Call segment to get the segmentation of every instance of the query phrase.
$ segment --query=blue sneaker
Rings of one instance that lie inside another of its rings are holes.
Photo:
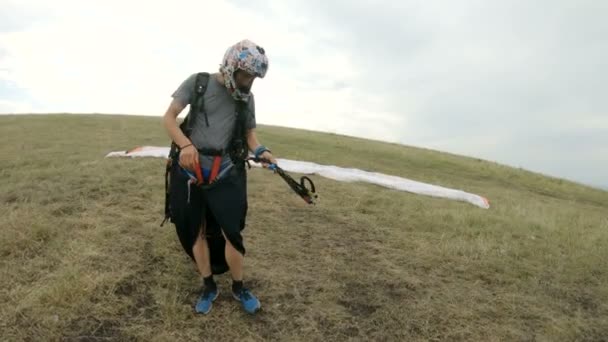
[[[211,310],[213,302],[218,296],[219,292],[217,289],[212,291],[204,290],[203,292],[199,298],[197,303],[196,304],[195,309],[197,313],[208,314]]]
[[[247,289],[243,288],[238,294],[233,292],[233,296],[237,301],[241,302],[243,308],[247,313],[252,314],[256,313],[261,307],[260,301]]]

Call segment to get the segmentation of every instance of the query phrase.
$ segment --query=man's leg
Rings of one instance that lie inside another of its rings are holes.
[[[225,250],[225,257],[229,267],[233,281],[242,281],[243,277],[243,266],[244,258],[242,254],[237,250],[233,247],[229,240],[222,231],[223,234],[226,241]]]
[[[203,238],[202,234],[198,234],[195,242],[193,248],[193,252],[199,272],[204,278],[211,276],[211,270],[209,250],[207,240]],[[205,228],[201,227],[201,231]]]
[[[252,294],[250,290],[243,287],[243,270],[244,256],[233,246],[224,233],[224,237],[226,241],[225,250],[225,257],[230,269],[233,282],[232,287],[233,297],[242,303],[243,307],[248,313],[253,314],[260,309],[261,305],[258,299]]]
[[[198,270],[203,277],[204,283],[204,289],[196,305],[196,310],[197,312],[206,314],[210,312],[212,306],[212,302],[217,298],[218,293],[216,284],[213,279],[210,262],[210,254],[206,238],[203,235],[199,233],[193,247],[193,254],[195,258]],[[201,227],[201,231],[204,231],[204,227]]]

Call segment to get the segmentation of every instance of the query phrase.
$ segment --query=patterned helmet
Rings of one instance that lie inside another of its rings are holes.
[[[264,78],[268,68],[268,59],[263,48],[254,43],[249,40],[245,39],[228,48],[224,56],[222,64],[220,68],[224,78],[226,86],[232,94],[235,99],[240,100],[247,101],[250,95],[248,92],[244,92],[237,88],[234,73],[238,70],[242,70],[257,77]]]

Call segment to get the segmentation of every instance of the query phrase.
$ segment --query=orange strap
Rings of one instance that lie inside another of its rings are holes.
[[[209,183],[211,183],[215,181],[215,179],[218,175],[221,164],[222,158],[221,156],[215,156],[214,158],[212,167],[209,180]]]
[[[195,164],[195,172],[197,179],[197,185],[201,185],[204,181],[204,180],[200,166],[198,159],[198,157]]]

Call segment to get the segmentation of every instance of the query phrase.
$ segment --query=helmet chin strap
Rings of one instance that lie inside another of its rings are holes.
[[[249,94],[251,89],[251,87],[249,86],[243,86],[238,88],[241,93],[245,94]]]
[[[230,75],[226,74],[222,69],[222,77],[223,75],[225,85],[235,100],[238,100],[247,102],[249,98],[249,92],[245,92],[241,90],[236,87],[236,80],[235,80],[233,75]]]
[[[251,89],[251,85],[247,86],[237,87],[236,80],[234,75],[238,70],[237,68],[228,79],[225,74],[224,77],[226,78],[225,82],[233,97],[237,100],[248,102],[249,98]]]

